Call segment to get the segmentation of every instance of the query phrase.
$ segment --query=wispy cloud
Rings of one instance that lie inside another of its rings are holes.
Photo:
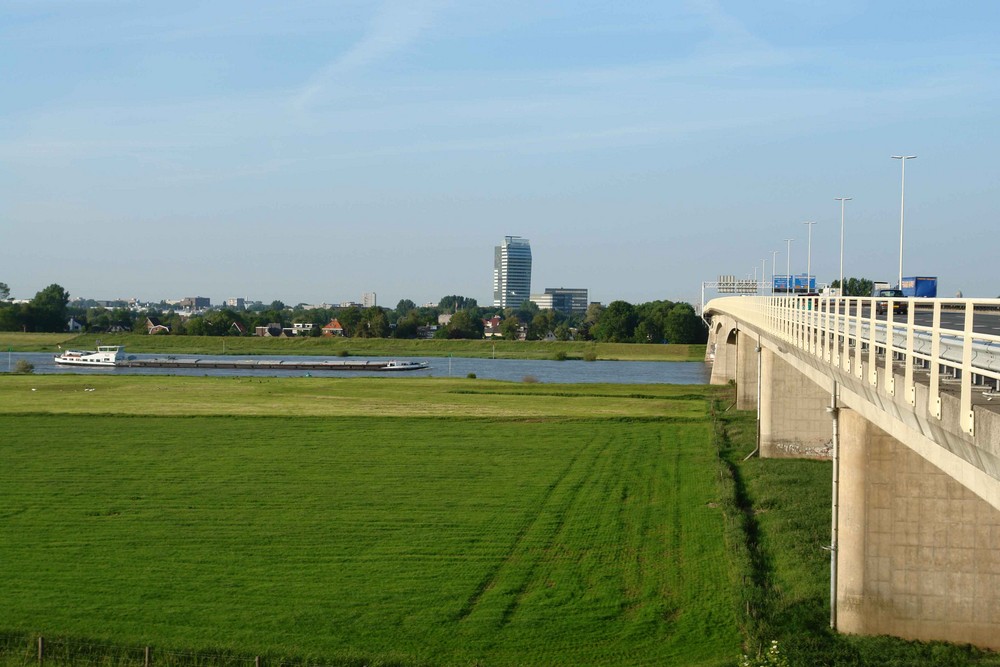
[[[296,95],[293,102],[296,109],[305,109],[341,76],[385,59],[407,48],[421,36],[431,24],[433,15],[440,3],[415,1],[390,0],[383,4],[375,15],[365,35],[316,74]]]

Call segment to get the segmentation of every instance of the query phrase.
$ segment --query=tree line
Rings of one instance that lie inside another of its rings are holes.
[[[501,338],[537,340],[552,336],[558,340],[586,340],[627,343],[705,343],[708,329],[689,303],[660,300],[635,305],[619,300],[606,305],[591,304],[584,314],[567,314],[553,310],[543,310],[528,300],[516,308],[480,307],[474,298],[455,295],[444,296],[436,306],[418,306],[409,299],[401,299],[394,308],[353,306],[322,308],[289,307],[280,301],[256,305],[246,310],[218,308],[194,316],[183,316],[170,308],[151,308],[140,311],[91,305],[73,305],[66,290],[56,284],[48,286],[27,303],[10,303],[8,287],[0,282],[0,330],[12,331],[63,332],[70,318],[76,319],[86,331],[143,330],[150,318],[169,328],[170,334],[221,336],[252,335],[258,327],[308,325],[308,335],[320,336],[322,327],[336,318],[347,336],[361,338],[418,338],[435,326],[434,337],[458,339],[482,339],[486,320],[499,318]],[[438,326],[441,314],[450,314],[450,321]]]

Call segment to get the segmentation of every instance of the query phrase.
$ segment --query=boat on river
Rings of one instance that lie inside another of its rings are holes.
[[[66,350],[54,357],[55,364],[91,367],[115,367],[125,360],[124,346],[109,346],[98,346],[97,350]]]
[[[377,369],[383,371],[401,371],[420,370],[429,368],[429,364],[425,362],[390,360]]]

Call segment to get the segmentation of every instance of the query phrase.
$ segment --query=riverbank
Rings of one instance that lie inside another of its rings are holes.
[[[205,355],[295,355],[422,357],[449,357],[550,360],[555,359],[622,361],[703,361],[705,353],[705,345],[679,345],[600,343],[580,341],[552,342],[532,341],[369,339],[329,337],[275,338],[253,337],[169,336],[152,336],[137,333],[121,334],[49,334],[0,332],[0,348],[20,352],[56,352],[61,348],[94,349],[98,343],[105,345],[124,345],[129,353]]]

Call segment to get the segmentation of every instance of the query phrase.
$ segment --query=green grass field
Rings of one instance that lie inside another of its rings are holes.
[[[601,360],[642,361],[704,361],[705,345],[670,345],[524,341],[375,339],[312,337],[292,338],[181,336],[151,336],[139,333],[125,334],[91,334],[74,336],[70,334],[26,334],[14,332],[0,332],[0,349],[11,348],[15,351],[53,351],[61,347],[92,349],[98,344],[124,345],[130,353],[268,355],[336,355],[345,353],[356,356],[416,356],[439,357],[454,356],[478,358],[527,359],[553,359],[562,354],[568,359],[584,359],[590,354]]]
[[[706,387],[565,386],[402,378],[253,380],[206,378],[7,377],[0,379],[0,585],[5,630],[183,650],[223,649],[245,655],[296,656],[331,665],[339,662],[462,665],[732,665],[741,648],[733,584],[723,542]]]

